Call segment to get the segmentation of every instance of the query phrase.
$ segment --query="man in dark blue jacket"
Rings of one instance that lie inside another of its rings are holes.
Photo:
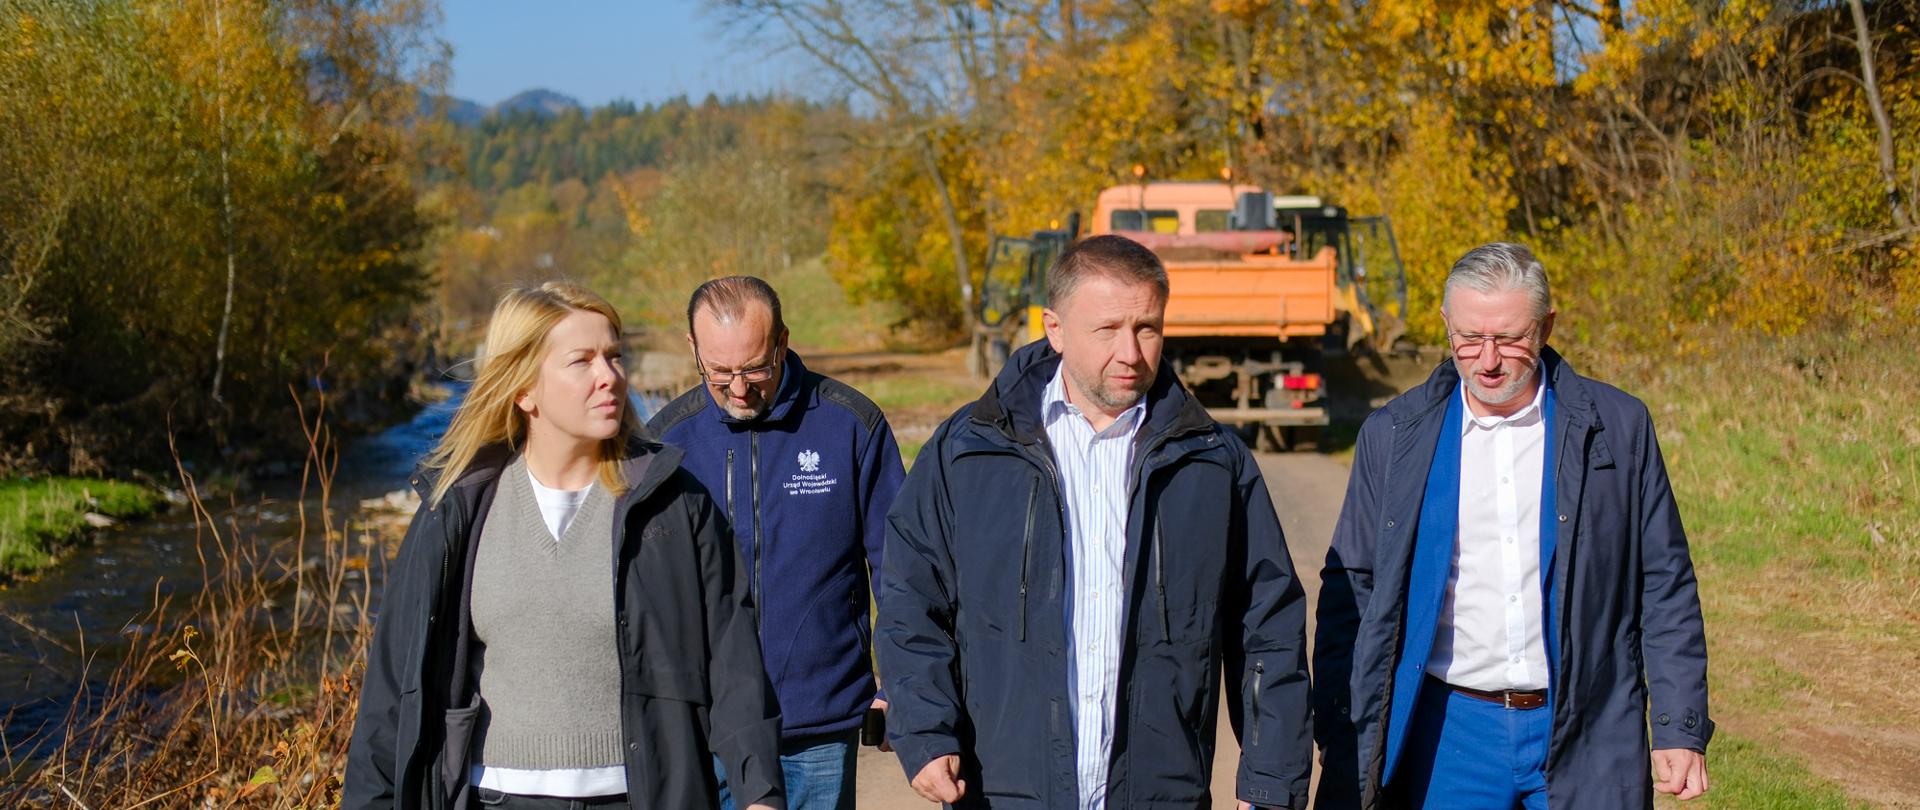
[[[1452,354],[1425,383],[1370,416],[1361,430],[1346,498],[1323,573],[1315,650],[1316,734],[1324,750],[1319,808],[1445,808],[1449,810],[1651,810],[1654,788],[1688,800],[1708,790],[1705,750],[1714,726],[1707,712],[1706,650],[1693,568],[1650,417],[1643,403],[1610,386],[1580,376],[1546,344],[1555,319],[1547,280],[1539,261],[1523,246],[1496,242],[1468,252],[1449,273],[1442,307]]]
[[[904,477],[898,446],[880,408],[852,388],[806,369],[790,349],[777,293],[760,278],[737,276],[708,281],[694,292],[688,305],[689,343],[704,382],[667,405],[653,419],[649,428],[664,441],[685,449],[684,464],[722,503],[748,571],[766,669],[774,687],[783,720],[782,761],[789,810],[847,810],[852,807],[859,728],[869,707],[882,708],[872,671],[868,628],[871,582],[880,572],[884,517]],[[732,809],[724,772],[720,771],[723,807]]]
[[[1246,447],[1214,421],[1158,360],[1168,291],[1166,271],[1151,251],[1119,236],[1097,236],[1066,250],[1049,271],[1050,306],[1042,315],[1049,339],[1018,350],[983,396],[945,421],[922,451],[890,516],[878,631],[879,664],[890,699],[889,734],[915,790],[930,801],[990,808],[1203,808],[1209,806],[1211,764],[1224,666],[1229,716],[1242,744],[1236,791],[1244,806],[1304,808],[1311,764],[1303,599],[1263,477]]]

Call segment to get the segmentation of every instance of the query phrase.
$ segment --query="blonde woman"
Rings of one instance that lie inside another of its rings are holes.
[[[777,748],[781,725],[762,666],[745,579],[721,516],[694,478],[679,468],[680,452],[645,438],[628,399],[620,363],[620,319],[603,299],[575,285],[550,283],[507,292],[492,314],[478,375],[446,434],[413,481],[424,497],[394,562],[374,637],[347,763],[342,805],[349,808],[452,808],[711,807],[717,802],[711,757],[717,755],[735,777],[733,794],[758,807],[780,807],[785,802]]]

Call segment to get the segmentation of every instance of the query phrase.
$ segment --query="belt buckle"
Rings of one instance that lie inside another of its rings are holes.
[[[1513,702],[1514,690],[1509,689],[1501,691],[1503,706],[1508,710],[1514,709]]]

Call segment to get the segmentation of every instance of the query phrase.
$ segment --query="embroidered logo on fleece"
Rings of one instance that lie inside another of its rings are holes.
[[[800,451],[796,459],[802,472],[792,475],[789,481],[781,485],[790,495],[816,495],[830,493],[837,483],[837,478],[830,477],[829,474],[820,472],[821,458],[817,451],[809,449]]]

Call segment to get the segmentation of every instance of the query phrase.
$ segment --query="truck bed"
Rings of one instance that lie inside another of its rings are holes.
[[[1298,261],[1283,256],[1247,255],[1228,260],[1166,261],[1171,292],[1166,311],[1166,337],[1234,336],[1287,338],[1324,335],[1335,314],[1335,251],[1325,247],[1310,261]]]

